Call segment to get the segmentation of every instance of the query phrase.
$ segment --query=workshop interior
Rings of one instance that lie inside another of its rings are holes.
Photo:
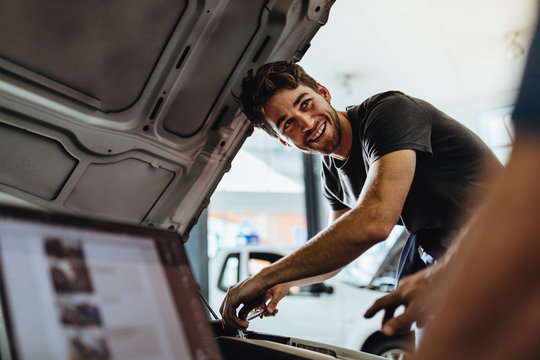
[[[252,274],[247,264],[276,261],[289,252],[275,248],[300,246],[325,225],[326,215],[317,177],[317,160],[303,155],[294,158],[249,123],[235,100],[246,72],[270,61],[291,60],[316,73],[344,101],[361,101],[381,86],[406,87],[404,80],[376,71],[372,60],[346,60],[342,70],[325,46],[337,41],[327,30],[344,26],[345,4],[360,12],[370,4],[343,0],[196,0],[112,1],[4,0],[0,2],[0,300],[1,304],[0,359],[322,359],[407,359],[414,342],[413,334],[385,340],[377,330],[381,316],[368,323],[358,314],[354,320],[367,326],[356,333],[345,324],[351,304],[343,305],[344,309],[322,304],[345,291],[370,303],[396,286],[392,277],[406,234],[402,228],[396,228],[390,241],[374,255],[368,273],[361,265],[341,273],[342,283],[329,283],[292,293],[290,301],[298,303],[298,321],[313,329],[328,326],[329,335],[293,334],[277,320],[253,318],[253,327],[245,332],[222,327],[218,309],[227,287]],[[523,19],[509,16],[500,37],[501,66],[508,66],[503,86],[488,93],[455,107],[455,112],[480,134],[504,163],[512,144],[512,130],[508,122],[534,20],[536,0],[515,4],[529,25],[513,26]],[[390,55],[378,63],[407,73],[405,66],[395,65],[397,49],[382,40],[382,23],[365,12],[368,21],[350,26],[362,33],[348,46],[360,48],[374,41]],[[238,189],[247,171],[256,176],[246,187],[269,179],[284,184],[273,196],[272,204],[286,198],[298,201],[261,220],[266,210],[249,210],[261,202],[257,190]],[[426,81],[410,90],[450,108],[451,102],[443,91],[464,95],[469,73],[449,76],[450,87]],[[445,48],[426,56],[426,62],[440,60],[437,54],[447,54],[450,67],[457,67],[461,57]],[[338,325],[316,324],[311,306],[318,306],[326,312],[326,320],[344,317]],[[279,244],[270,244],[262,228],[277,232],[277,221],[287,231]],[[276,161],[289,167],[284,170],[269,169],[268,154],[277,154]],[[400,21],[407,17],[395,12],[388,17]],[[379,22],[372,35],[362,30]],[[433,47],[432,38],[415,40]],[[434,4],[440,16],[446,7]],[[295,172],[295,181],[283,176]],[[276,147],[262,147],[270,140]],[[361,281],[353,278],[362,270]],[[327,57],[323,65],[315,61]]]

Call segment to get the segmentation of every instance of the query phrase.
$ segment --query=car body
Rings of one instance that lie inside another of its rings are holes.
[[[233,97],[247,71],[271,60],[301,58],[314,34],[326,21],[332,1],[181,1],[161,0],[149,2],[114,1],[95,6],[94,2],[77,2],[69,5],[46,1],[29,0],[23,2],[10,0],[0,3],[0,70],[0,190],[3,201],[48,210],[175,230],[186,238],[239,148],[253,129],[246,118],[240,114]]]

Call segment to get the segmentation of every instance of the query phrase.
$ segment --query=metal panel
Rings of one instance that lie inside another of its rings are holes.
[[[59,142],[22,129],[0,123],[0,183],[21,191],[49,200],[54,200],[78,163],[77,159],[71,156]]]
[[[84,94],[99,101],[99,109],[103,111],[117,111],[127,108],[137,100],[150,76],[182,14],[187,5],[187,1],[167,0],[139,1],[124,0],[95,2],[90,0],[64,1],[23,0],[23,1],[0,1],[0,52],[0,58],[18,66],[9,69],[33,81],[43,83],[49,79],[45,85],[63,93],[67,92],[63,85],[73,90],[67,96],[72,96],[77,93]]]
[[[241,80],[247,71],[268,61],[301,58],[318,28],[326,22],[333,0],[175,0],[98,2],[86,0],[67,3],[59,0],[2,0],[0,7],[0,122],[39,135],[25,140],[26,158],[38,157],[34,152],[48,154],[43,162],[29,164],[28,172],[44,173],[43,180],[24,173],[0,168],[1,189],[10,196],[52,211],[75,212],[92,217],[104,217],[177,230],[185,238],[207,204],[213,191],[252,128],[247,119],[239,113],[233,94],[239,92]],[[16,168],[21,159],[7,154],[9,166]],[[0,143],[7,144],[10,136],[7,132],[0,132]],[[40,137],[54,142],[56,147],[45,148]]]
[[[91,213],[101,217],[108,215],[114,219],[142,221],[155,202],[161,195],[173,178],[174,173],[165,169],[154,167],[149,163],[136,159],[127,159],[117,163],[99,164],[90,164],[70,194],[65,203],[66,207],[80,212]]]

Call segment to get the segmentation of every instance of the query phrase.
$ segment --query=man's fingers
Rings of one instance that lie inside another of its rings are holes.
[[[385,309],[384,314],[382,321],[381,328],[388,320],[393,319],[396,308],[395,306],[390,306]]]
[[[279,310],[277,309],[275,309],[271,312],[267,312],[269,311],[264,312],[263,315],[265,317],[273,317],[277,314]]]
[[[224,299],[220,308],[220,312],[225,323],[227,325],[237,329],[245,330],[249,325],[247,318],[249,311],[257,307],[264,306],[267,295],[267,291],[256,284],[252,277],[230,287]],[[237,314],[237,310],[242,305]]]
[[[270,289],[269,293],[270,295],[269,297],[270,301],[266,307],[267,313],[274,315],[277,313],[277,306],[280,301],[287,295],[290,289],[290,285],[286,284],[281,284],[277,285]]]
[[[377,313],[381,310],[391,307],[395,308],[403,303],[403,302],[400,296],[397,292],[394,291],[376,300],[374,304],[365,312],[364,317],[371,318]]]
[[[249,323],[245,319],[241,319],[236,316],[236,306],[231,301],[229,294],[232,290],[230,288],[228,294],[221,305],[219,310],[222,316],[222,323],[226,326],[232,327],[237,329],[246,330]]]
[[[277,305],[281,299],[282,298],[272,297],[271,301],[270,301],[266,307],[266,313],[275,315],[276,312],[277,314]]]
[[[225,321],[226,325],[234,328],[242,330],[246,330],[249,324],[249,322],[240,318],[236,316],[236,311],[233,307],[232,312],[230,310],[226,311],[223,315],[223,320]]]
[[[406,331],[410,330],[411,326],[416,319],[416,317],[412,311],[406,311],[410,309],[408,307],[407,310],[402,314],[396,317],[388,319],[384,324],[381,330],[384,334],[388,336],[392,336],[397,334],[406,332]]]
[[[248,315],[251,310],[264,306],[266,301],[267,293],[264,293],[260,295],[245,303],[243,307],[240,310],[238,314],[238,318],[242,320],[246,320]]]
[[[238,317],[243,320],[247,319],[247,317],[250,311],[254,309],[254,307],[248,306],[248,303],[241,308],[239,312]]]

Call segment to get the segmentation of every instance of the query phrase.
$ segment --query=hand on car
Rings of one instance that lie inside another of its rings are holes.
[[[230,287],[220,308],[220,312],[222,316],[222,323],[224,326],[228,326],[245,331],[250,323],[246,319],[249,312],[253,309],[259,307],[264,306],[269,295],[269,291],[259,285],[254,277],[251,277]],[[237,316],[236,310],[242,303],[243,305]]]
[[[430,274],[426,269],[404,278],[399,283],[395,290],[380,298],[368,309],[364,315],[367,319],[372,317],[381,310],[385,310],[381,331],[387,336],[391,336],[408,331],[416,320],[418,327],[422,328],[429,313],[426,299],[430,286],[431,288]],[[402,305],[405,305],[405,312],[394,318],[395,309]]]

